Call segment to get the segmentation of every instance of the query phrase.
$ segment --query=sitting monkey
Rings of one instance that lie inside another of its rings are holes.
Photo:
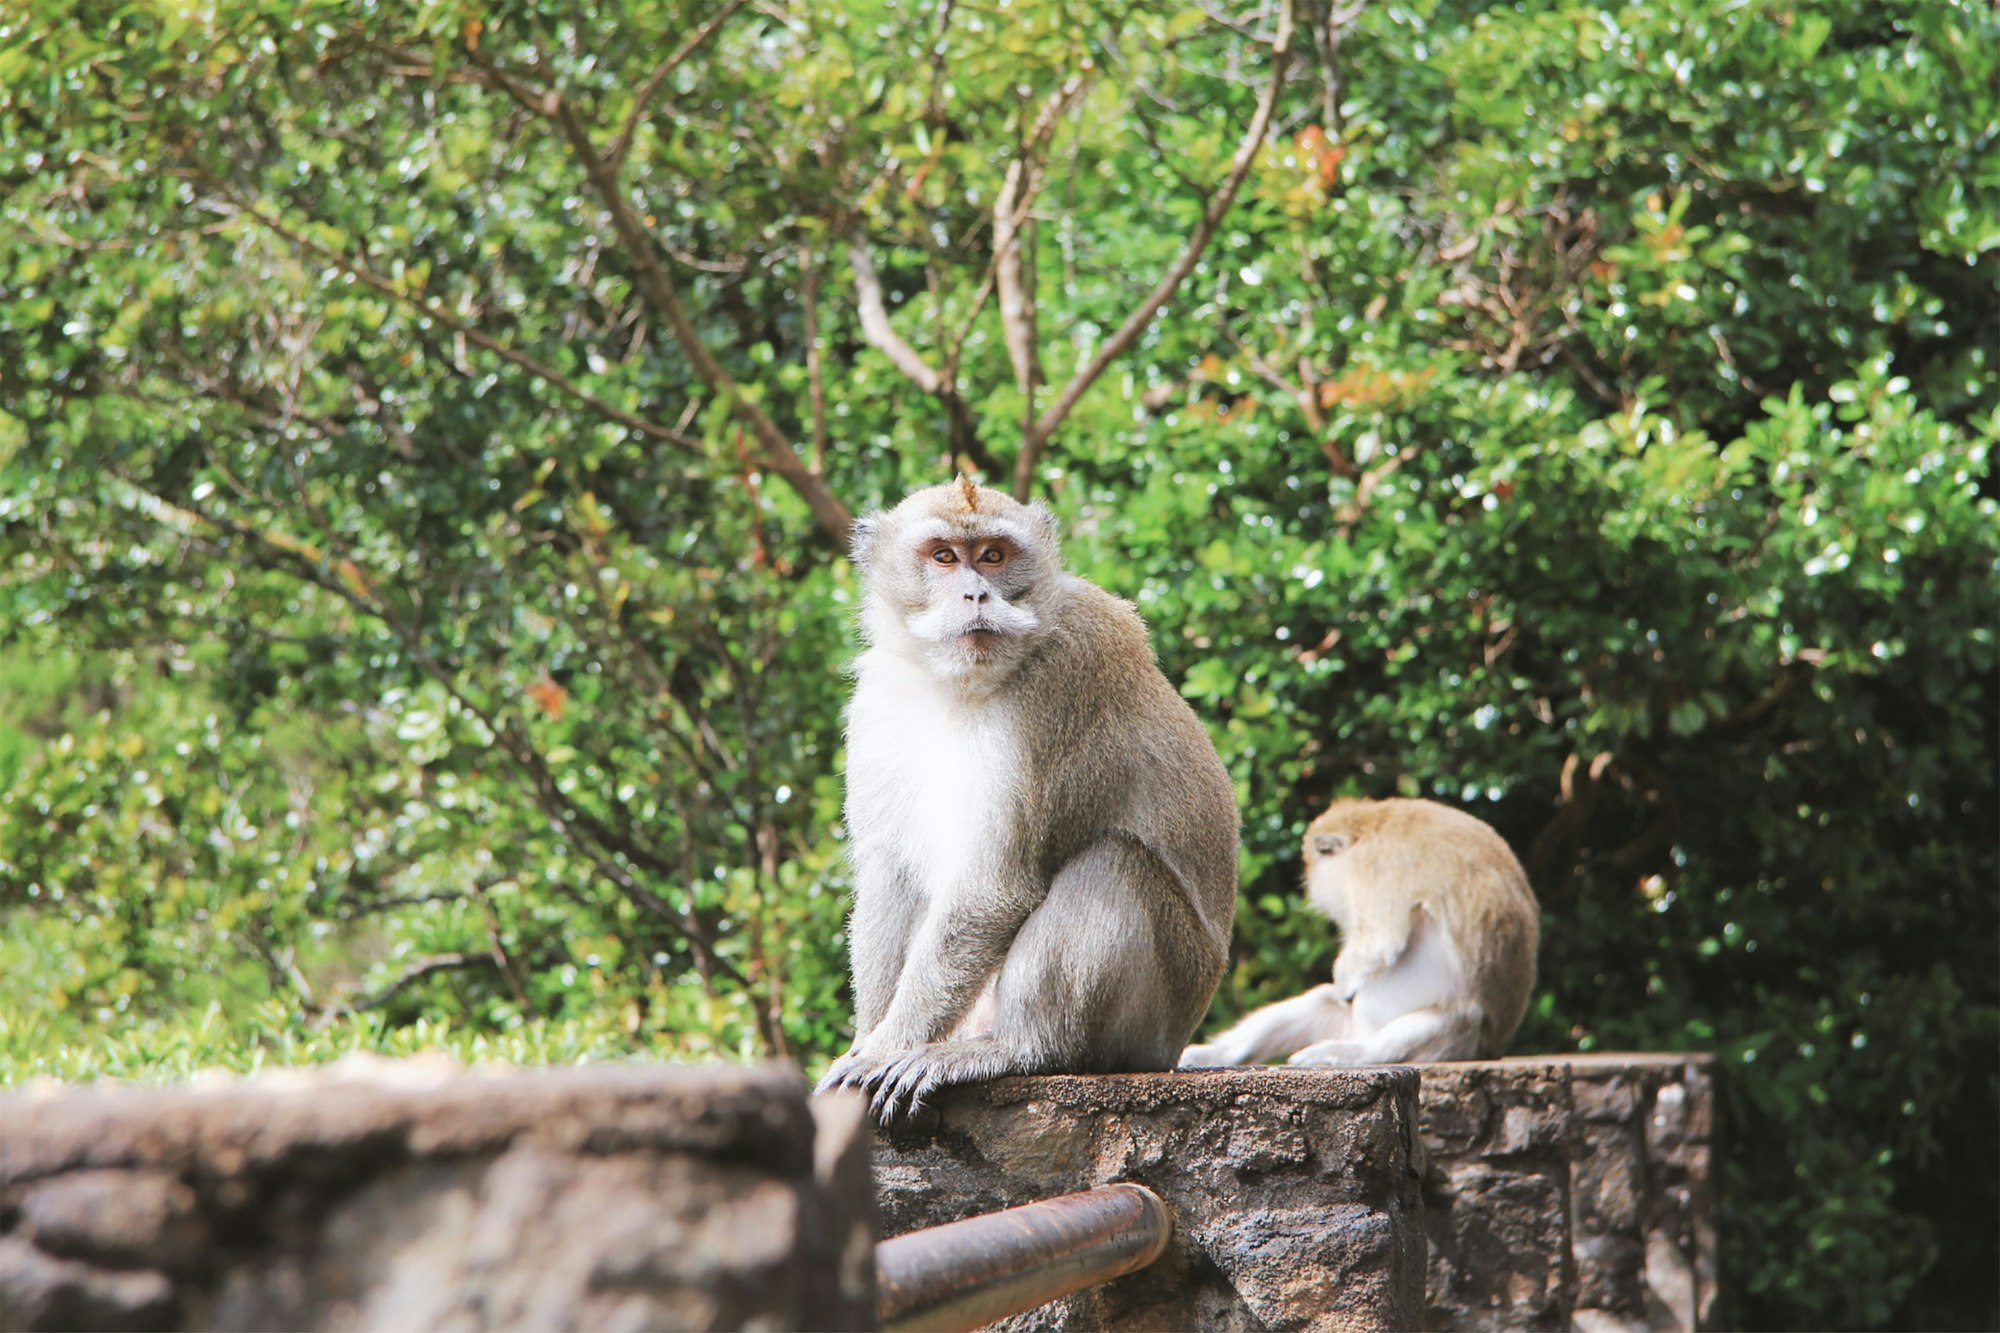
[[[1516,857],[1488,824],[1431,801],[1338,799],[1308,827],[1304,843],[1309,904],[1340,926],[1342,941],[1331,983],[1256,1010],[1206,1044],[1189,1046],[1178,1063],[1183,1067],[1239,1065],[1286,1057],[1293,1065],[1349,1065],[1493,1058],[1501,1055],[1521,1022],[1534,984],[1539,937],[1538,904]]]
[[[1142,622],[1129,605],[1063,570],[1053,515],[966,480],[921,491],[856,525],[853,553],[864,582],[863,652],[847,717],[846,816],[856,891],[849,928],[857,1036],[819,1085],[867,1091],[884,1120],[941,1086],[1010,1074],[1168,1069],[1200,1023],[1224,968],[1234,915],[1238,824],[1232,784],[1200,722],[1158,669]]]

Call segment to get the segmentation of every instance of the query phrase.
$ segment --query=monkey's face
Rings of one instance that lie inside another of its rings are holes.
[[[888,514],[866,520],[857,528],[856,553],[866,575],[868,598],[863,624],[872,642],[920,659],[936,675],[949,679],[986,674],[1019,658],[1040,626],[1035,595],[1060,568],[1051,517],[1044,510],[1022,506],[997,492],[942,486],[916,494]]]

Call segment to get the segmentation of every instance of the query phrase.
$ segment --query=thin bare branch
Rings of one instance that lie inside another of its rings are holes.
[[[1041,378],[1037,355],[1038,340],[1031,280],[1024,273],[1021,230],[1043,181],[1042,156],[1060,118],[1086,86],[1082,76],[1072,76],[1047,98],[1009,167],[993,207],[993,240],[994,270],[1003,335],[1019,389],[1028,398]],[[1032,418],[1032,401],[1027,410]]]
[[[1344,81],[1340,67],[1340,50],[1343,38],[1365,10],[1365,0],[1342,3],[1338,0],[1326,0],[1323,16],[1313,25],[1313,34],[1321,64],[1321,124],[1325,133],[1337,142],[1345,138],[1345,127],[1341,107],[1344,97]]]
[[[622,170],[638,127],[645,115],[652,100],[673,72],[721,28],[730,17],[746,4],[749,0],[726,0],[721,9],[708,21],[654,68],[635,95],[634,102],[624,122],[603,153],[613,172]]]
[[[366,1012],[386,1006],[412,986],[440,973],[499,966],[490,954],[454,952],[424,957],[412,963],[390,984],[378,991],[328,1010],[328,1017]]]
[[[886,355],[903,374],[927,393],[938,394],[945,386],[944,378],[923,360],[922,356],[897,333],[890,322],[884,303],[880,281],[865,242],[857,241],[850,246],[849,256],[855,277],[862,330],[868,342]]]
[[[1276,106],[1291,55],[1295,0],[1281,0],[1277,30],[1271,45],[1269,78],[1249,126],[1238,147],[1229,174],[1210,201],[1196,229],[1169,270],[1138,307],[1064,387],[1056,399],[1037,420],[1024,442],[1016,471],[1016,496],[1025,499],[1031,490],[1034,472],[1043,448],[1080,399],[1111,363],[1126,351],[1185,280],[1232,205],[1262,145]]]
[[[1300,357],[1299,363],[1302,379],[1296,382],[1287,378],[1280,369],[1270,364],[1232,328],[1225,327],[1225,331],[1254,372],[1293,401],[1305,419],[1309,429],[1318,434],[1324,431],[1326,424],[1324,414],[1317,400],[1315,383],[1310,379],[1310,365],[1306,358]]]
[[[758,464],[781,476],[804,501],[827,537],[844,546],[852,523],[852,514],[821,477],[813,472],[782,430],[707,349],[681,301],[678,290],[657,255],[651,235],[609,163],[597,151],[586,128],[568,102],[552,90],[532,104],[560,130],[608,214],[645,297],[662,316],[691,366],[711,391],[728,402],[732,415],[750,430],[759,445]],[[531,90],[521,89],[515,97],[533,97]],[[511,83],[507,75],[496,73],[496,77]]]
[[[965,346],[994,290],[996,277],[990,263],[960,326],[948,339],[945,360],[946,371],[955,380],[958,367],[961,363]]]

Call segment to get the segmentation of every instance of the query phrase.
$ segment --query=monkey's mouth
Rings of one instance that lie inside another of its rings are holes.
[[[990,621],[981,619],[970,622],[961,629],[959,635],[960,641],[974,648],[992,645],[1003,637],[1003,632],[998,625]]]

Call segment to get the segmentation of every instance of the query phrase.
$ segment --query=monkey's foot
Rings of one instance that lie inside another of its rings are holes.
[[[1186,1046],[1177,1062],[1177,1068],[1211,1068],[1232,1067],[1245,1063],[1242,1059],[1236,1058],[1234,1052],[1217,1043]]]
[[[852,1049],[834,1060],[815,1088],[814,1095],[822,1094],[845,1085],[862,1091],[868,1076],[881,1068],[884,1060]]]
[[[894,1054],[856,1084],[871,1093],[871,1109],[878,1121],[885,1124],[922,1105],[925,1099],[940,1088],[961,1083],[979,1081],[1013,1071],[1016,1063],[999,1044],[989,1038],[931,1043]]]
[[[1288,1063],[1294,1066],[1319,1067],[1350,1067],[1373,1063],[1362,1043],[1344,1040],[1326,1040],[1309,1045],[1291,1056]]]

